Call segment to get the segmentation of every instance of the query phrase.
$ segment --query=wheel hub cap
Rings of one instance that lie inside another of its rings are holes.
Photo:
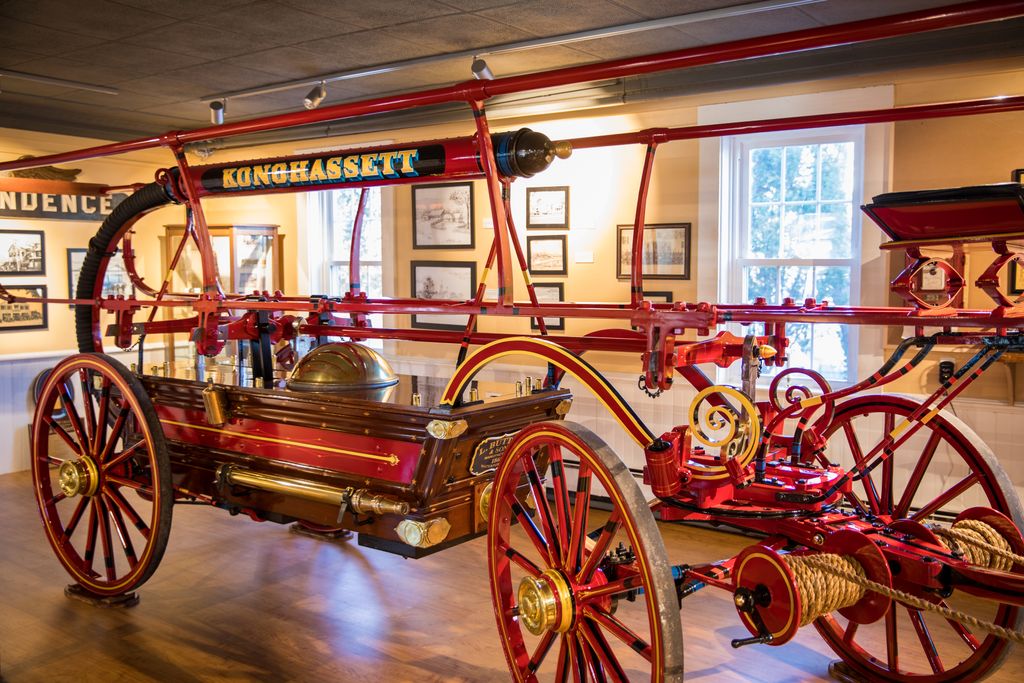
[[[572,621],[573,612],[571,588],[562,574],[549,568],[539,577],[526,577],[521,580],[517,593],[520,621],[527,630],[536,636],[549,629],[561,633],[567,631]]]
[[[62,492],[69,498],[79,495],[91,496],[95,493],[98,485],[98,471],[92,460],[88,456],[64,461],[58,471],[59,477],[58,484]]]

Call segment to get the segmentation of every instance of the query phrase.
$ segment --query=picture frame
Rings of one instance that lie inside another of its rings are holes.
[[[45,236],[43,231],[17,230],[0,230],[0,275],[7,276],[40,276],[45,275]]]
[[[538,299],[538,303],[559,303],[564,302],[564,283],[558,282],[552,282],[550,283],[533,283],[534,290]],[[543,316],[548,331],[565,331],[565,321],[564,317],[553,317]],[[531,318],[531,330],[540,330],[539,322],[535,318]]]
[[[1016,260],[1012,260],[1009,265],[1008,272],[1008,293],[1013,294],[1024,294],[1024,268],[1019,265]]]
[[[475,238],[474,195],[472,182],[449,183],[414,186],[412,190],[413,236],[413,249],[475,249]]]
[[[31,330],[46,330],[48,326],[48,312],[46,303],[8,303],[0,300],[0,332]],[[47,285],[22,285],[20,286],[7,286],[5,290],[12,295],[39,298],[45,298],[47,294]]]
[[[690,263],[691,223],[671,223],[669,224],[644,224],[643,278],[653,280],[690,280]],[[616,278],[624,280],[630,279],[631,260],[632,254],[633,225],[617,225],[617,267]]]
[[[546,236],[527,236],[527,257],[529,273],[536,275],[567,275],[567,235],[556,235]]]
[[[674,303],[674,294],[672,291],[664,290],[650,291],[652,290],[643,290],[643,298],[651,301],[655,303]]]
[[[555,186],[551,187],[531,187],[526,190],[527,215],[526,226],[528,230],[535,229],[552,230],[569,228],[569,186]]]
[[[474,298],[477,285],[475,261],[420,261],[411,261],[411,281],[412,297],[422,299],[435,299],[468,301]],[[464,330],[469,319],[469,315],[413,314],[411,326],[415,328],[445,330]]]
[[[135,296],[135,288],[128,275],[123,259],[112,257],[108,260],[107,269],[105,273],[102,293],[102,297],[122,295],[126,297]],[[67,248],[68,298],[76,298],[77,282],[88,249],[82,248]],[[69,304],[69,308],[74,308],[74,304]]]

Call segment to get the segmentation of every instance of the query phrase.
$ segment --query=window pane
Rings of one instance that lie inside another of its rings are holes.
[[[351,236],[361,191],[357,189],[331,191],[327,207],[331,214],[325,218],[334,231],[328,230],[327,235],[331,261],[349,260]],[[380,188],[369,188],[363,219],[360,249],[360,258],[368,260],[381,260],[381,212]]]
[[[802,203],[798,204],[786,204],[783,211],[781,249],[783,258],[815,258],[822,257],[818,243],[821,237],[817,229],[817,205],[813,203]]]
[[[797,303],[801,303],[806,299],[813,296],[813,287],[814,281],[813,274],[814,268],[807,266],[790,266],[781,268],[781,283],[782,297],[792,297]]]
[[[784,200],[788,202],[797,201],[812,201],[817,199],[817,155],[818,145],[801,145],[785,147],[785,191]]]
[[[820,301],[825,299],[833,305],[846,306],[850,304],[850,267],[834,266],[836,267],[816,267],[815,297]]]
[[[820,258],[851,258],[852,209],[851,202],[843,203],[829,203],[821,205],[820,226],[818,233],[818,238],[815,242],[815,249]]]
[[[750,202],[781,201],[781,148],[774,148],[752,149],[750,156]]]
[[[833,324],[818,324],[813,326],[813,367],[824,375],[828,380],[846,380],[848,372],[848,326]]]
[[[854,179],[854,147],[852,142],[822,144],[820,148],[821,164],[821,200],[841,200],[848,201],[852,200]]]
[[[812,368],[817,369],[812,360],[812,325],[804,323],[786,325],[786,333],[789,340],[789,345],[786,351],[788,359],[787,367]]]
[[[778,290],[777,286],[778,268],[774,267],[748,266],[743,268],[743,287],[742,302],[747,303],[753,302],[756,297],[764,297],[768,303],[776,303],[778,299]]]
[[[779,219],[779,204],[769,204],[751,206],[750,231],[747,249],[747,256],[754,258],[777,258],[779,254],[779,234],[780,230]]]

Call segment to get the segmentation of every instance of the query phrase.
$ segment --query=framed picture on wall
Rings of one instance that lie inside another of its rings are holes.
[[[1015,261],[1011,261],[1008,269],[1009,293],[1014,294],[1024,294],[1024,268]]]
[[[47,315],[47,307],[45,303],[35,302],[27,302],[9,303],[0,300],[0,332],[23,330],[44,330],[48,328]],[[45,298],[47,294],[47,287],[43,285],[32,285],[28,286],[9,286],[5,288],[12,295],[18,297]]]
[[[135,295],[135,289],[129,277],[122,258],[115,256],[109,259],[104,277],[102,297],[122,295],[126,297]],[[83,248],[67,248],[68,298],[75,298],[78,280],[87,250]],[[68,306],[73,308],[73,304]]]
[[[421,299],[428,299],[466,301],[473,299],[476,288],[476,262],[419,261],[411,261],[412,296]],[[413,314],[411,327],[425,329],[456,330],[465,330],[469,315]]]
[[[431,185],[414,186],[412,191],[413,211],[413,247],[421,249],[444,249],[475,248],[473,183],[467,182]]]
[[[644,241],[642,257],[642,274],[645,279],[671,279],[686,280],[690,279],[690,243],[691,223],[686,223],[645,225],[643,233]],[[632,266],[632,244],[634,229],[632,225],[618,225],[617,230],[617,279],[629,279]]]
[[[541,275],[567,275],[567,240],[565,234],[556,236],[527,236],[527,255],[530,274]]]
[[[673,303],[674,299],[673,291],[661,290],[657,291],[645,290],[643,292],[643,298],[651,301],[655,303]]]
[[[547,187],[527,188],[527,216],[526,229],[569,229],[569,186],[559,186],[557,187]]]
[[[0,230],[0,275],[45,275],[45,260],[44,233],[40,231],[24,231]]]
[[[564,301],[564,283],[534,283],[534,289],[539,303],[559,303]],[[561,317],[551,317],[545,316],[544,320],[547,330],[565,330],[565,320]],[[536,319],[531,318],[531,330],[540,330],[539,325]]]

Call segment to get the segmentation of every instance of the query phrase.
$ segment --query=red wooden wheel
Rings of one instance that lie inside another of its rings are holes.
[[[34,490],[49,541],[62,565],[86,591],[102,596],[121,595],[138,587],[152,575],[164,553],[170,528],[173,499],[169,462],[160,423],[140,382],[121,363],[104,354],[79,354],[66,359],[56,366],[43,386],[33,421],[32,469]],[[67,423],[58,422],[53,416],[59,402],[67,411]],[[68,386],[74,384],[80,388],[78,401],[69,397]]]
[[[978,505],[994,509],[1010,517],[1019,528],[1024,528],[1024,515],[1013,485],[990,450],[970,428],[954,416],[942,412],[929,421],[886,462],[857,484],[845,502],[864,516],[873,515],[884,523],[903,518],[919,522],[951,524],[958,511]],[[874,624],[858,626],[833,613],[814,622],[818,631],[847,664],[868,680],[940,682],[980,680],[1000,665],[1009,651],[1009,642],[992,636],[975,635],[966,627],[894,601],[884,619]],[[820,431],[830,445],[819,457],[849,467],[862,460],[884,435],[892,432],[919,404],[911,398],[896,395],[862,396],[838,405],[834,420]],[[923,594],[936,602],[1009,628],[1021,628],[1022,610],[956,593],[945,599]]]
[[[645,499],[628,469],[596,435],[578,424],[563,422],[534,424],[522,430],[510,444],[496,472],[490,508],[488,560],[492,593],[501,642],[515,681],[555,680],[559,681],[682,680],[682,635],[676,593],[662,540]],[[609,515],[591,514],[591,495],[608,496],[611,506]],[[570,494],[566,469],[579,465],[575,490]],[[553,489],[553,505],[544,493],[547,485]]]

